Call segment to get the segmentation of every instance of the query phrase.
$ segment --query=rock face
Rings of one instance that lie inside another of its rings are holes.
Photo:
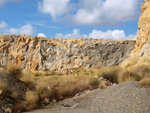
[[[133,53],[136,57],[137,55],[140,56],[143,54],[147,54],[146,53],[140,52],[143,47],[146,48],[148,47],[144,47],[144,46],[149,38],[150,38],[150,0],[145,0],[145,4],[144,2],[141,6],[141,15],[139,19],[138,26],[139,26],[137,38],[135,48],[133,52]]]
[[[51,39],[38,37],[34,36],[34,37],[29,36],[27,37],[24,35],[0,35],[0,64],[6,67],[9,63],[13,63],[21,65],[23,69],[30,70],[47,70],[52,69],[50,70],[59,69],[65,69],[77,67],[81,67],[100,66],[106,66],[117,65],[119,64],[129,56],[130,51],[134,48],[135,42],[136,41],[116,41],[100,39],[86,39],[82,38],[78,39]]]
[[[32,37],[20,36],[10,35],[0,36],[1,42],[0,54],[1,58],[0,61],[1,65],[6,65],[13,61],[14,63],[19,64],[25,69],[30,70],[35,70],[42,69],[40,70],[53,69],[69,68],[76,67],[89,67],[95,65],[106,65],[104,66],[116,65],[123,61],[126,57],[127,58],[135,43],[134,41],[117,41],[107,40],[99,39],[101,40],[93,39],[51,39]]]

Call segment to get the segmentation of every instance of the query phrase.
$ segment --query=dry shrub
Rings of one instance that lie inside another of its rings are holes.
[[[57,92],[55,88],[55,86],[58,86],[59,85],[61,81],[61,77],[53,76],[55,77],[47,76],[45,77],[38,78],[40,79],[36,81],[36,85],[35,88],[36,86],[36,91],[38,95],[39,95],[41,99],[50,98],[48,99],[53,100],[53,98],[57,98]],[[56,96],[54,96],[55,93]]]
[[[145,78],[150,77],[150,65],[142,64],[143,65],[139,65],[135,67],[134,67],[133,71],[134,69],[134,73],[135,72],[139,75],[141,79]]]
[[[46,98],[50,98],[50,100],[56,100],[63,99],[65,98],[74,96],[75,94],[84,90],[88,89],[88,77],[86,76],[75,76],[72,75],[68,76],[60,76],[62,77],[58,76],[50,77],[51,76],[42,78],[39,80],[38,80],[36,85],[36,89],[38,93],[42,99]]]
[[[27,110],[31,110],[35,108],[37,108],[39,103],[38,104],[39,98],[39,97],[36,92],[32,91],[27,91],[26,94],[26,108]]]
[[[122,67],[126,69],[127,68],[133,68],[137,66],[144,65],[150,65],[150,57],[132,57],[124,61],[121,65]]]
[[[18,65],[10,63],[7,68],[7,71],[18,78],[20,78],[22,74],[22,70],[20,65]]]
[[[47,89],[49,85],[50,87],[50,82],[49,84],[50,80],[49,81],[47,80],[43,80],[45,79],[38,81],[36,83],[36,90],[38,94],[41,98],[45,98],[43,97],[43,93],[44,91],[44,94]],[[48,92],[47,91],[47,93],[48,93]]]
[[[99,82],[98,78],[92,77],[89,79],[89,84],[92,88],[93,87],[97,88],[99,86]]]
[[[51,101],[55,99],[58,100],[59,99],[58,94],[58,92],[54,86],[49,84],[48,82],[44,82],[44,80],[42,83],[42,81],[37,85],[36,86],[36,91],[39,96],[41,99],[42,100],[44,101],[46,99],[52,100]]]
[[[128,59],[121,64],[123,65],[120,65],[124,68],[124,72],[123,70],[119,75],[119,82],[122,83],[120,82],[131,81],[140,81],[141,79],[150,77],[150,57],[133,57],[129,59]]]
[[[113,67],[105,67],[101,68],[99,73],[98,76],[101,77],[102,77],[108,80],[113,83],[118,83],[118,73],[122,70],[119,66],[115,66]]]
[[[146,65],[150,65],[150,57],[139,57],[138,59],[137,66],[139,64],[140,65],[145,64]]]
[[[83,83],[83,80],[79,81],[81,80],[77,81],[69,81],[64,84],[61,85],[58,89],[58,93],[60,97],[60,99],[64,99],[69,97],[73,97],[74,96],[78,93],[88,89],[89,87],[88,86],[88,82],[84,81]]]
[[[127,70],[123,70],[125,71],[121,71],[118,76],[118,82],[120,83],[130,81],[139,81],[140,79],[139,75],[137,73]]]
[[[136,57],[132,57],[128,59],[123,62],[122,62],[121,66],[125,68],[129,68],[137,64],[139,60],[140,59]]]
[[[150,88],[150,78],[145,78],[141,80],[140,83],[143,87],[148,88]]]
[[[18,95],[19,94],[15,91],[11,93],[11,97],[15,99],[17,99]]]
[[[35,81],[36,76],[35,78],[32,73],[28,72],[29,73],[23,73],[21,77],[20,76],[20,80],[21,80],[27,84],[29,89],[32,90],[36,89],[35,88],[35,83],[36,79]]]
[[[108,83],[106,80],[100,80],[99,87],[101,89],[105,88],[110,85]]]
[[[75,84],[71,83],[73,84],[69,83],[67,84],[69,85],[66,84],[59,88],[58,89],[58,93],[61,99],[72,96],[79,91],[76,90],[76,88]]]
[[[0,90],[4,90],[6,87],[4,83],[0,80]]]

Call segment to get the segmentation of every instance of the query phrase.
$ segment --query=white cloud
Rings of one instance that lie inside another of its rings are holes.
[[[8,26],[6,22],[2,21],[0,23],[0,29],[5,28]]]
[[[55,38],[79,38],[84,37],[85,38],[86,37],[87,39],[87,35],[82,35],[80,34],[80,30],[78,29],[74,29],[71,34],[67,34],[65,35],[61,33],[57,33],[55,36]]]
[[[0,6],[6,3],[7,2],[11,2],[18,1],[20,0],[0,0]]]
[[[4,26],[0,33],[3,34],[17,34],[15,35],[19,34],[19,35],[23,34],[28,35],[26,36],[32,35],[36,32],[35,31],[34,27],[30,24],[25,24],[27,25],[24,25],[19,28],[5,28]],[[8,24],[4,22],[6,25]]]
[[[100,38],[109,39],[120,40],[124,40],[130,38],[134,38],[137,36],[135,35],[129,35],[127,36],[124,31],[125,30],[115,30],[111,31],[113,30],[108,30],[105,32],[98,30],[93,30],[89,35],[89,37],[99,39]]]
[[[42,13],[49,14],[54,18],[52,19],[57,19],[57,17],[61,16],[67,13],[71,10],[71,6],[69,4],[70,0],[43,0],[43,2],[39,2],[39,11],[43,12]]]
[[[109,30],[105,32],[104,32],[100,30],[96,30],[96,29],[92,31],[92,32],[87,35],[83,35],[81,34],[79,29],[74,29],[71,34],[67,34],[65,35],[61,33],[57,33],[55,36],[55,38],[79,38],[83,37],[84,38],[89,38],[87,37],[92,38],[98,39],[102,38],[107,39],[120,40],[124,40],[130,38],[134,38],[137,36],[135,35],[126,35],[124,31],[125,30]]]
[[[134,19],[138,16],[137,15],[138,1],[136,0],[101,0],[82,0],[80,4],[81,4],[81,8],[78,9],[76,13],[72,15],[68,15],[66,18],[71,24],[80,25],[93,25],[98,26],[111,24],[115,24],[119,22],[122,22]]]
[[[39,26],[48,28],[57,29],[61,29],[59,27],[55,26],[49,26],[47,22],[48,21],[24,21],[27,23],[33,24]]]
[[[76,25],[87,25],[98,26],[111,24],[115,24],[119,22],[123,22],[137,18],[138,12],[138,7],[139,1],[137,0],[79,0],[79,2],[77,3],[73,3],[69,2],[72,0],[43,0],[43,2],[39,4],[39,10],[44,13],[49,14],[51,15],[54,20],[57,19],[64,19],[71,24]],[[72,12],[73,10],[71,9],[74,9],[74,12]]]
[[[43,33],[38,33],[38,37],[45,37],[47,36]]]

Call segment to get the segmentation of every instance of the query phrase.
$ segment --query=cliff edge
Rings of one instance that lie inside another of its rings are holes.
[[[138,24],[139,27],[136,41],[135,49],[133,51],[133,55],[136,56],[149,56],[148,50],[150,46],[148,46],[149,42],[148,40],[150,37],[150,0],[145,0],[145,4],[144,2],[141,6],[141,15],[139,19]]]

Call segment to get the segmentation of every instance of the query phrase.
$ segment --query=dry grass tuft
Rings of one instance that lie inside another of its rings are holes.
[[[40,98],[43,98],[43,99],[47,97],[47,95],[49,95],[48,93],[49,93],[48,88],[50,85],[51,84],[51,80],[50,79],[45,79],[45,78],[42,79],[42,78],[39,81],[36,82],[36,86],[35,87],[36,87],[36,91],[37,93],[40,96]],[[45,79],[45,80],[44,79]]]
[[[121,67],[125,68],[124,69],[124,71],[120,72],[119,77],[119,83],[129,81],[139,81],[145,78],[149,78],[150,76],[150,57],[133,57],[129,59],[128,59],[122,63]]]
[[[12,91],[11,97],[15,99],[17,99],[18,95],[18,93],[14,91],[13,93]]]
[[[31,91],[27,91],[26,94],[26,109],[29,110],[33,109],[38,107],[39,96],[35,93],[37,92]]]
[[[150,65],[150,57],[132,57],[124,61],[121,65],[123,68],[128,69],[126,68],[131,68],[142,65]]]
[[[98,76],[101,77],[102,77],[108,80],[113,83],[118,83],[118,73],[122,70],[119,66],[115,66],[113,67],[105,67],[101,68],[99,73]]]
[[[118,76],[118,82],[120,83],[130,81],[139,81],[140,79],[139,75],[137,73],[127,70],[123,70],[125,71],[121,71]]]
[[[92,87],[98,88],[99,84],[99,82],[98,78],[92,77],[89,79],[89,85]]]
[[[5,84],[1,81],[0,82],[0,90],[4,90],[6,88]]]
[[[141,79],[145,78],[150,77],[150,65],[142,64],[143,65],[139,65],[135,67],[134,67],[133,71],[137,73],[140,77]]]
[[[123,62],[122,62],[121,66],[124,68],[128,68],[132,67],[137,64],[137,62],[140,60],[136,57],[132,57],[128,59]]]
[[[18,78],[20,78],[22,74],[22,70],[20,65],[17,65],[10,63],[7,68],[7,71]]]
[[[142,86],[146,88],[150,88],[150,78],[145,78],[140,81],[140,82]]]
[[[36,78],[33,73],[29,72],[25,73],[24,72],[20,78],[20,80],[26,83],[27,83],[28,87],[30,90],[34,90],[35,88],[35,84]]]

